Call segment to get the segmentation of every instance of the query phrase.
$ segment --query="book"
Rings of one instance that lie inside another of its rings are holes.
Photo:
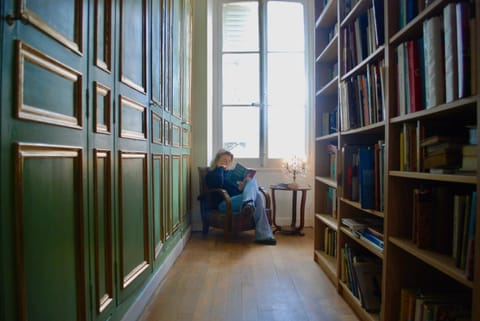
[[[455,151],[453,152],[446,152],[434,155],[429,156],[425,156],[423,160],[423,165],[425,169],[434,168],[456,168],[460,167],[460,162],[461,164],[462,157],[460,152]]]
[[[460,245],[462,238],[462,230],[465,211],[466,195],[456,194],[454,196],[453,216],[452,233],[452,256],[456,262],[459,258],[460,254]]]
[[[256,169],[247,168],[238,162],[235,167],[231,170],[230,179],[231,182],[235,184],[240,181],[245,181],[245,179],[254,177],[256,173]]]
[[[476,213],[476,209],[472,212],[471,194],[466,195],[465,205],[462,224],[459,227],[461,235],[458,246],[459,255],[456,260],[456,266],[461,269],[465,269],[468,236],[468,232],[470,219],[470,215]]]
[[[446,96],[446,102],[450,102],[458,98],[458,74],[457,51],[457,46],[456,13],[456,7],[455,3],[448,3],[444,8],[443,12],[444,28],[445,74]]]
[[[383,251],[384,247],[384,241],[378,238],[373,234],[371,233],[366,229],[365,230],[359,231],[360,237],[360,239],[362,239],[371,244],[375,246],[378,250]]]
[[[374,187],[375,183],[374,162],[374,150],[371,146],[366,148],[361,148],[359,151],[359,163],[358,167],[359,175],[359,199],[361,207],[367,209],[375,209],[375,198]]]
[[[373,0],[372,3],[373,10],[374,16],[374,21],[375,39],[376,47],[380,46],[384,44],[384,5],[382,0]]]
[[[433,205],[432,189],[413,189],[413,216],[412,233],[413,241],[419,249],[432,249],[433,229],[433,213],[432,209]]]
[[[381,286],[382,266],[378,261],[368,257],[356,256],[353,259],[353,267],[357,281],[359,294],[362,307],[369,312],[377,312],[380,310],[381,298]]]
[[[475,234],[476,214],[477,198],[477,194],[475,190],[472,194],[471,210],[469,223],[468,226],[468,235],[467,237],[468,241],[466,253],[465,272],[466,279],[473,280],[474,268],[474,254]]]
[[[444,53],[443,55],[442,34],[442,24],[441,17],[437,16],[426,20],[423,25],[424,52],[425,60],[425,72],[427,76],[425,85],[426,89],[426,108],[430,108],[438,105],[444,102],[445,82],[445,77],[443,69],[444,65],[443,61]]]
[[[433,213],[432,224],[433,231],[432,236],[432,247],[434,251],[447,255],[451,255],[452,245],[452,227],[451,229],[453,218],[453,198],[452,193],[447,186],[443,185],[432,187],[433,201],[432,209]]]
[[[458,97],[463,98],[468,97],[471,93],[470,72],[471,74],[470,63],[470,51],[469,18],[469,3],[465,1],[456,3],[456,14],[457,48],[458,76]]]
[[[419,41],[415,40],[407,41],[407,58],[409,71],[408,72],[408,89],[410,98],[409,99],[410,104],[408,107],[409,112],[415,112],[423,109],[422,90],[421,80],[422,82],[420,67],[420,62]]]

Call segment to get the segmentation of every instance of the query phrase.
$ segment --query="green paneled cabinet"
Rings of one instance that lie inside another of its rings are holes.
[[[164,259],[189,227],[190,197],[190,46],[192,10],[190,0],[142,0],[50,1],[46,3],[7,0],[1,4],[1,118],[0,201],[1,269],[0,320],[27,320],[120,320],[161,266]]]

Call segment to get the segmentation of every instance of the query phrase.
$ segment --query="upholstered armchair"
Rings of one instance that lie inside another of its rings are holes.
[[[203,234],[208,234],[210,227],[221,229],[223,230],[225,240],[231,240],[232,234],[255,229],[255,225],[253,216],[246,218],[238,212],[233,212],[231,206],[231,200],[226,190],[218,188],[210,189],[207,186],[205,178],[209,169],[208,167],[198,167],[200,189],[200,193],[197,198],[200,202],[201,215],[203,228],[202,227]],[[259,187],[259,190],[264,198],[266,212],[270,225],[272,221],[271,216],[271,199],[267,189],[263,187]],[[217,209],[219,203],[218,201],[219,197],[214,194],[220,195],[222,199],[226,201],[226,211],[222,212]]]

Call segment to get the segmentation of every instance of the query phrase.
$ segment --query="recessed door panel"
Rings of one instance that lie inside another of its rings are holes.
[[[120,265],[122,280],[122,288],[126,288],[149,267],[148,219],[147,164],[147,155],[143,153],[124,152],[120,152],[119,183],[119,231],[120,235],[119,242],[121,260]]]
[[[15,188],[17,256],[18,288],[20,295],[20,320],[49,320],[53,321],[72,320],[85,321],[85,277],[84,263],[85,259],[84,236],[82,163],[83,153],[82,148],[42,145],[17,144]]]

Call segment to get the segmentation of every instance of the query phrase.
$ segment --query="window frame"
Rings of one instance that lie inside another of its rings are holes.
[[[313,31],[314,22],[313,7],[311,1],[305,0],[221,0],[214,1],[212,23],[212,46],[213,50],[212,55],[213,59],[212,66],[213,73],[212,122],[212,146],[214,151],[223,148],[222,133],[223,110],[222,105],[222,57],[223,53],[222,32],[222,8],[225,3],[230,3],[250,1],[259,3],[260,23],[265,26],[266,22],[261,13],[262,7],[266,7],[268,1],[277,1],[303,4],[304,18],[305,44],[304,52],[305,54],[305,66],[307,93],[306,97],[305,134],[305,145],[306,160],[310,159],[313,148],[314,136],[312,132],[314,115],[313,66]],[[258,168],[281,168],[284,159],[272,158],[268,158],[266,154],[268,147],[266,143],[268,127],[266,113],[260,110],[260,149],[258,158],[236,158],[236,160],[241,162],[247,166]],[[262,48],[264,41],[260,40],[260,60],[265,59],[266,51]],[[262,73],[261,78],[266,77],[266,65],[261,63]],[[264,37],[265,33],[260,30],[259,37]],[[259,94],[262,95],[265,91],[262,87]],[[261,81],[260,87],[265,82]]]

